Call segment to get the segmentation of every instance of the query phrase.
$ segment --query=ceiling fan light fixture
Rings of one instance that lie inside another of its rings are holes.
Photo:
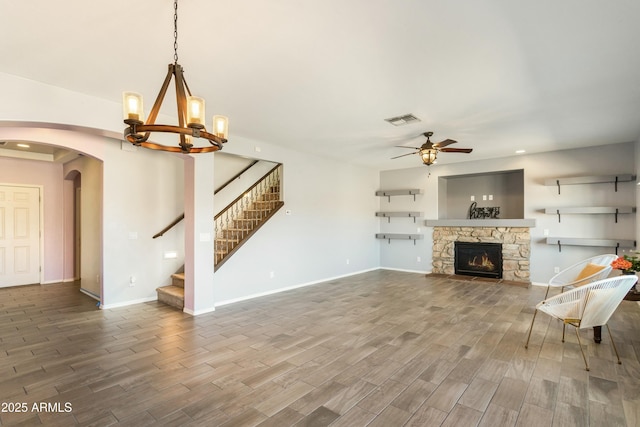
[[[432,164],[436,161],[437,154],[437,150],[435,149],[422,149],[424,150],[420,150],[420,155],[422,160],[424,164],[428,166]]]

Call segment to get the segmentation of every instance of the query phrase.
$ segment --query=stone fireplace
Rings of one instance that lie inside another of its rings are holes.
[[[432,274],[457,275],[455,268],[455,242],[469,242],[501,244],[502,260],[502,280],[530,284],[530,232],[529,227],[488,226],[481,226],[481,220],[474,220],[479,224],[472,226],[434,226],[433,237],[433,259]]]

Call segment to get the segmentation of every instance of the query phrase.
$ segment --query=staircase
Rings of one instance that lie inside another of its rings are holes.
[[[215,227],[214,268],[216,270],[221,266],[262,226],[285,204],[281,199],[281,186],[282,164],[278,164],[214,217]],[[172,285],[157,288],[158,300],[172,306],[182,309],[184,308],[184,273],[172,274]]]
[[[177,273],[172,275],[172,285],[157,288],[158,301],[177,308],[182,309],[184,308],[184,273]]]
[[[280,190],[279,185],[274,185],[269,187],[253,201],[247,204],[246,208],[239,210],[235,215],[233,209],[221,212],[216,218],[216,234],[214,264],[216,270],[218,268],[234,253],[269,219],[285,204],[280,199]]]

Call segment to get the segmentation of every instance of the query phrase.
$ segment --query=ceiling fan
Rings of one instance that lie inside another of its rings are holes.
[[[427,137],[427,141],[420,147],[415,147],[397,146],[401,148],[410,148],[416,150],[414,152],[394,157],[392,159],[402,157],[413,154],[419,154],[421,157],[424,164],[428,166],[435,162],[438,152],[472,153],[472,149],[468,148],[443,148],[452,144],[457,143],[457,141],[451,139],[447,139],[438,143],[431,143],[430,138],[433,134],[433,132],[429,131],[422,134]]]

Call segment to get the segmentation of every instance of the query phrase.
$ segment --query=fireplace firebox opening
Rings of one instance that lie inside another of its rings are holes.
[[[454,244],[454,266],[455,274],[460,275],[466,275],[498,279],[502,279],[502,244],[498,243],[464,242],[455,241]]]

